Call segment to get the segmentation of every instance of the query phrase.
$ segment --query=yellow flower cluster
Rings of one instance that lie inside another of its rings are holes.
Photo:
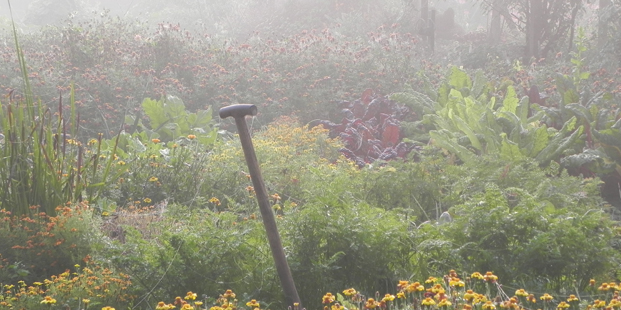
[[[582,304],[576,295],[569,295],[565,301],[555,301],[554,297],[546,292],[537,298],[522,288],[516,290],[513,297],[502,291],[502,286],[497,285],[498,277],[489,271],[484,274],[476,272],[462,280],[455,271],[451,270],[449,274],[440,278],[430,277],[422,283],[405,280],[397,281],[397,295],[386,294],[380,301],[370,298],[365,301],[359,299],[361,295],[353,288],[348,289],[343,291],[343,295],[350,299],[351,303],[361,303],[365,309],[391,309],[406,309],[410,308],[424,310],[495,310],[499,308],[505,310],[537,309],[536,304],[538,298],[544,302],[544,309],[551,310],[550,305],[555,304],[556,310],[579,310],[578,306]],[[608,299],[598,299],[586,306],[586,310],[604,309],[609,310],[621,310],[621,299],[618,289],[619,285],[615,283],[604,283],[597,289],[602,293],[611,291],[610,287],[615,289],[614,294],[604,294]],[[334,295],[327,293],[323,298],[323,304],[333,304],[342,303]],[[486,288],[487,294],[491,294],[489,288],[492,284],[499,291],[497,295],[489,295],[477,293],[474,288]],[[596,287],[593,280],[591,284],[594,291]]]

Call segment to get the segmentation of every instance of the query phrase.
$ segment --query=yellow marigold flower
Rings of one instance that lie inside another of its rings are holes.
[[[573,294],[572,294],[568,297],[567,302],[575,302],[580,300]]]
[[[190,291],[189,291],[184,298],[186,300],[195,300],[197,298],[197,294]],[[152,202],[150,200],[150,198],[148,202]],[[147,202],[146,200],[145,198],[145,202]]]
[[[223,297],[228,298],[235,298],[236,296],[234,292],[230,289],[228,289],[223,295]]]
[[[358,293],[357,292],[354,288],[350,288],[345,290],[344,289],[343,294],[346,296],[352,296]]]
[[[84,299],[82,300],[84,304],[88,305],[90,303],[90,299]]]
[[[395,296],[390,294],[385,294],[385,295],[382,300],[383,301],[385,302],[392,301],[395,299]]]
[[[528,301],[532,303],[536,303],[536,299],[534,295],[535,294],[529,294],[527,298]]]
[[[214,306],[209,309],[211,310],[222,310],[224,309],[218,306]]]
[[[443,288],[441,284],[436,284],[431,288],[431,292],[438,294],[443,294],[445,293],[445,289]]]
[[[106,306],[101,309],[103,310],[114,310],[116,309],[108,306]]]
[[[254,299],[250,300],[252,301],[246,303],[247,306],[255,308],[256,307],[260,307],[260,304]]]
[[[595,286],[596,282],[595,279],[590,279],[589,284],[591,286]]]
[[[121,166],[125,165],[127,163],[123,161],[118,161],[117,164]]]
[[[323,304],[329,304],[333,302],[334,302],[335,299],[333,295],[329,292],[323,296],[322,301]]]
[[[370,298],[366,301],[365,306],[365,308],[368,309],[373,309],[377,307],[380,304],[373,299],[375,298]]]
[[[484,280],[483,279],[485,278],[478,272],[476,272],[472,274],[471,277],[471,278],[476,279]]]
[[[189,304],[185,304],[179,309],[184,310],[192,310],[195,308],[193,307]]]
[[[196,135],[191,134],[187,136],[188,139],[192,140],[196,138]]]
[[[453,287],[464,287],[465,285],[465,284],[461,279],[457,278],[453,278],[449,281],[449,285]]]
[[[490,271],[488,271],[483,277],[484,280],[488,282],[496,282],[498,279],[499,278]]]
[[[473,300],[474,299],[476,295],[473,291],[474,290],[468,289],[464,294],[464,299],[469,302]]]
[[[438,304],[438,307],[447,307],[452,305],[452,303],[446,298],[442,299]]]
[[[430,276],[430,277],[424,282],[428,284],[432,283],[435,283],[437,280],[437,278],[433,277]]]
[[[203,302],[199,301],[197,301],[193,303],[197,306],[199,306],[203,305]]]
[[[40,286],[44,284],[40,282],[39,282],[34,282],[33,285],[38,286]]]
[[[168,310],[168,306],[162,301],[158,302],[158,304],[155,309],[158,310]]]
[[[518,289],[515,293],[516,296],[523,297],[527,297],[528,295],[528,293],[523,289]]]
[[[345,308],[341,304],[337,302],[336,304],[335,302],[335,304],[331,306],[331,310],[344,310]]]
[[[493,301],[487,301],[482,305],[482,309],[487,310],[492,310],[496,309],[495,305],[491,302]]]
[[[422,288],[423,291],[424,289],[424,288],[419,282],[415,282],[407,285],[406,290],[408,292],[420,291],[422,290],[418,288]]]
[[[153,201],[149,198],[145,198],[143,201],[146,203],[150,203]]]
[[[557,309],[565,309],[570,307],[570,305],[564,301],[560,302],[557,306]]]
[[[398,299],[404,299],[406,297],[404,292],[398,292],[396,296]]]
[[[609,287],[608,283],[602,283],[598,288],[599,291],[606,291],[610,290],[610,285]]]
[[[593,307],[599,309],[606,307],[606,301],[604,300],[595,300],[593,304]]]
[[[432,306],[436,304],[436,302],[432,299],[434,298],[428,297],[426,298],[422,301],[422,305],[425,306]]]
[[[150,177],[149,180],[149,182],[154,182],[158,181],[158,178],[153,176],[154,177]]]
[[[93,138],[89,140],[87,144],[89,145],[93,145],[97,143],[98,141],[99,140]]]
[[[553,300],[553,296],[552,296],[547,293],[544,294],[544,295],[539,298],[544,301],[549,301]]]
[[[56,299],[55,299],[50,296],[45,296],[43,300],[39,303],[44,304],[55,304],[57,302]]]
[[[610,307],[614,309],[619,309],[621,306],[621,301],[618,299],[612,299],[609,304],[609,308]]]

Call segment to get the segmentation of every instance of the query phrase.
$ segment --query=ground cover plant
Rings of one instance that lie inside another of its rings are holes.
[[[408,26],[388,24],[356,36],[344,35],[354,28],[355,12],[345,0],[336,12],[351,10],[350,25],[326,24],[281,37],[256,32],[247,39],[200,34],[167,22],[150,29],[147,24],[101,15],[95,19],[71,20],[37,34],[10,34],[15,43],[2,45],[4,61],[0,66],[0,83],[8,95],[0,99],[2,131],[0,166],[4,184],[0,189],[0,309],[286,309],[242,152],[231,122],[211,116],[219,107],[233,103],[255,103],[261,113],[248,122],[291,270],[305,309],[418,309],[423,310],[566,309],[619,309],[619,276],[621,233],[618,223],[619,145],[619,70],[603,70],[591,53],[589,33],[579,30],[570,54],[525,65],[521,61],[491,62],[477,72],[433,56],[423,60],[425,44]]]

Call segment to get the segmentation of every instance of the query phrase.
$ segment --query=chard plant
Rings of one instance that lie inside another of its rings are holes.
[[[535,158],[541,165],[546,165],[552,160],[557,160],[568,152],[572,153],[583,144],[582,136],[584,132],[584,126],[577,123],[577,118],[573,117],[567,120],[560,129],[552,128],[541,122],[544,113],[531,106],[528,97],[520,99],[512,85],[506,85],[502,101],[497,102],[497,97],[490,95],[496,90],[479,73],[473,81],[461,68],[453,67],[445,83],[440,86],[435,101],[416,91],[395,94],[391,97],[423,111],[434,111],[424,115],[424,122],[433,125],[434,129],[428,132],[433,143],[458,157],[463,162],[474,162],[479,155],[496,154],[510,162],[517,162],[526,158]]]

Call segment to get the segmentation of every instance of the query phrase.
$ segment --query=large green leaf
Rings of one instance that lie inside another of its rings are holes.
[[[472,81],[466,72],[462,70],[456,66],[451,67],[451,73],[449,77],[449,85],[458,90],[462,91],[465,89],[469,91],[472,87]]]
[[[151,128],[156,128],[160,126],[169,120],[164,110],[164,102],[161,100],[154,100],[149,98],[145,98],[142,103],[143,110],[147,117],[149,117]]]
[[[504,133],[502,136],[502,142],[501,146],[500,153],[501,158],[510,162],[516,162],[524,159],[525,157],[520,150],[518,144],[508,140]]]
[[[503,101],[503,105],[500,111],[504,111],[516,114],[519,101],[517,97],[514,87],[510,85],[507,87],[507,91],[505,97]]]
[[[461,161],[466,162],[474,162],[476,156],[469,150],[455,141],[450,135],[450,132],[443,130],[433,130],[435,131],[430,131],[430,135],[434,144],[449,151],[451,153],[457,156]]]

